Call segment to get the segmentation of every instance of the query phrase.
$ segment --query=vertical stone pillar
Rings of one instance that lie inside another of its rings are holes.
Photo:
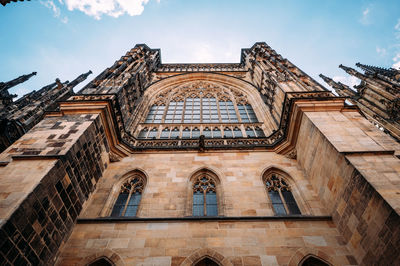
[[[28,261],[33,265],[51,265],[59,248],[68,237],[81,210],[83,205],[95,188],[97,182],[107,166],[109,146],[103,121],[99,113],[82,113],[68,114],[45,118],[27,133],[1,154],[0,179],[0,261],[15,265],[28,265]]]
[[[339,231],[343,237],[344,242],[360,264],[374,264],[391,265],[400,260],[400,231],[397,227],[400,223],[400,205],[398,194],[400,190],[400,161],[395,155],[400,149],[399,144],[370,123],[355,109],[344,108],[330,111],[319,106],[312,109],[304,110],[300,127],[296,146],[298,163],[304,170],[310,182],[325,206],[332,214],[333,219]]]

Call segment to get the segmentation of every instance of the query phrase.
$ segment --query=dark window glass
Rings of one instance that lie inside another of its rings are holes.
[[[211,138],[211,132],[209,128],[205,128],[203,131],[203,135],[207,138]]]
[[[289,213],[292,214],[301,214],[301,213],[292,194],[292,192],[288,191],[282,191],[282,194],[289,210]]]
[[[234,136],[235,138],[239,138],[243,137],[241,130],[239,128],[235,127],[234,130]]]
[[[199,138],[200,136],[200,130],[198,128],[194,128],[192,131],[192,138]]]
[[[148,137],[149,139],[156,138],[158,133],[158,130],[155,128],[153,128],[149,133]]]
[[[120,193],[115,203],[112,211],[111,216],[114,217],[122,216],[123,211],[125,207],[126,202],[129,196],[129,193]]]
[[[138,136],[138,138],[141,138],[142,139],[146,138],[147,132],[148,134],[148,130],[149,129],[145,128],[141,130]]]
[[[210,191],[206,193],[206,208],[207,216],[217,216],[218,214],[217,204],[217,200],[216,193],[212,191]]]
[[[258,127],[255,129],[255,130],[257,137],[265,137],[265,135],[262,129]]]
[[[308,258],[300,265],[303,266],[329,266],[328,264],[319,259],[312,256]]]
[[[269,191],[269,195],[274,209],[276,214],[279,215],[285,215],[286,213],[286,212],[285,208],[278,191]]]
[[[285,214],[297,215],[301,214],[300,210],[298,207],[291,191],[291,187],[289,185],[282,177],[282,176],[276,173],[274,173],[264,181],[265,182],[272,205],[274,210],[277,215],[287,215]]]
[[[141,194],[139,193],[134,193],[136,194],[132,194],[126,209],[124,217],[125,216],[136,216],[137,211],[141,198]]]
[[[171,139],[176,139],[178,136],[179,138],[180,132],[178,128],[174,128],[171,133]]]
[[[101,258],[87,265],[90,266],[112,266],[112,265],[108,260],[104,258]]]
[[[199,176],[193,185],[193,216],[218,216],[218,210],[216,190],[216,186],[213,180],[209,176],[205,175],[203,176]]]
[[[224,137],[227,138],[232,138],[233,137],[232,130],[229,128],[225,128],[224,131]]]
[[[189,128],[185,128],[182,133],[182,138],[190,138],[190,129]]]
[[[253,129],[249,127],[247,127],[246,130],[247,137],[255,137],[256,136]]]
[[[195,191],[193,195],[193,215],[196,216],[204,216],[204,196],[202,192],[198,191]]]
[[[221,132],[219,128],[214,128],[213,133],[213,138],[221,138]]]
[[[170,130],[168,128],[164,128],[166,129],[162,130],[160,138],[162,139],[166,139],[170,137],[169,136]]]
[[[141,177],[137,176],[130,179],[123,183],[121,187],[120,193],[115,203],[114,204],[113,209],[110,215],[114,217],[125,216],[136,216],[137,211],[140,203],[141,197],[142,192],[144,187],[144,181]]]

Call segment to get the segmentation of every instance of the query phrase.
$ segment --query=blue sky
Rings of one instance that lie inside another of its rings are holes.
[[[320,81],[318,74],[322,73],[353,86],[356,81],[336,67],[341,63],[353,67],[356,62],[386,67],[400,67],[400,5],[398,0],[363,1],[359,0],[346,1],[320,0],[276,0],[272,1],[262,0],[206,0],[200,1],[168,0],[34,0],[29,2],[12,3],[0,8],[0,81],[8,81],[20,75],[35,71],[39,73],[26,82],[13,88],[9,91],[21,95],[33,90],[37,90],[59,78],[63,81],[72,80],[81,73],[91,70],[95,73],[90,76],[88,81],[111,65],[137,43],[145,43],[152,48],[161,48],[162,59],[163,63],[184,62],[239,62],[241,48],[248,48],[258,41],[264,41],[281,54],[314,78]]]

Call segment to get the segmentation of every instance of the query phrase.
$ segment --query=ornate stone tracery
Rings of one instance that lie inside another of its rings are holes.
[[[268,191],[279,191],[277,190],[284,191],[291,191],[291,189],[290,187],[283,178],[282,176],[275,173],[272,173],[270,177],[266,178],[265,182]]]

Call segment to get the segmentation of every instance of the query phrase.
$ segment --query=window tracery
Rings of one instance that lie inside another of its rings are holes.
[[[247,100],[246,96],[237,90],[220,86],[205,82],[196,82],[174,88],[169,91],[159,94],[153,102],[145,119],[139,127],[137,135],[139,139],[173,139],[198,138],[202,134],[207,138],[218,138],[265,137],[263,130],[252,107]],[[248,133],[241,124],[246,124],[251,129]],[[165,126],[157,126],[161,124]],[[168,124],[172,124],[169,128]]]
[[[142,175],[136,174],[131,177],[122,184],[119,193],[118,197],[113,207],[111,214],[112,217],[129,216],[136,216],[137,212],[141,199],[143,190],[145,185],[145,181]]]
[[[277,173],[273,172],[265,179],[265,183],[275,214],[280,215],[292,215],[301,214],[301,213],[293,196],[291,188],[289,184],[285,180],[283,176]]]
[[[217,216],[218,214],[217,194],[216,185],[215,181],[208,175],[204,174],[205,175],[199,175],[196,179],[193,185],[193,216]]]

